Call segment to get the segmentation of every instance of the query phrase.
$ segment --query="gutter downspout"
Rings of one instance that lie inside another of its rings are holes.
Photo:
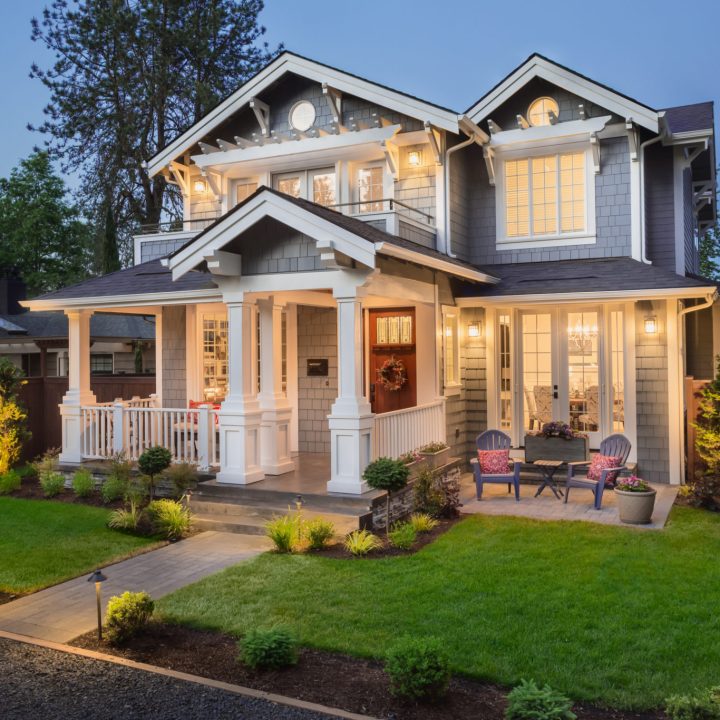
[[[452,252],[451,231],[450,206],[450,160],[452,154],[478,141],[478,136],[474,133],[469,136],[468,140],[462,142],[446,150],[445,155],[445,246],[446,254],[453,259],[458,257]]]
[[[712,306],[718,297],[717,289],[715,292],[706,296],[706,300],[703,303],[684,308],[678,312],[678,319],[690,313],[705,309]]]
[[[646,256],[647,241],[646,236],[645,209],[645,185],[644,181],[645,171],[645,162],[644,158],[645,148],[662,140],[665,136],[665,129],[656,137],[648,140],[640,144],[639,156],[640,168],[640,217],[641,239],[641,261],[646,264],[653,264]]]

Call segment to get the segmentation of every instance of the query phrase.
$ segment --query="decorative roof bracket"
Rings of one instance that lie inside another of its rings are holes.
[[[399,180],[399,153],[396,146],[388,141],[385,140],[381,142],[381,146],[385,155],[386,163],[388,170],[392,175],[395,180]]]
[[[494,164],[495,156],[494,151],[489,147],[486,144],[483,148],[483,155],[488,175],[490,185],[495,187],[495,168]]]
[[[322,91],[329,108],[335,124],[339,126],[342,121],[342,93],[338,90],[329,86],[327,83],[322,83]]]
[[[253,110],[261,130],[263,136],[267,137],[270,133],[269,119],[270,110],[268,105],[257,98],[250,98],[249,105]]]
[[[424,128],[428,138],[429,143],[435,159],[435,163],[442,166],[443,162],[442,154],[440,149],[441,139],[439,139],[437,134],[431,123],[427,119],[424,123]]]
[[[633,121],[632,118],[628,118],[624,121],[628,136],[629,148],[631,161],[637,162],[639,158],[638,150],[639,146],[639,141],[638,134]]]
[[[600,148],[600,145],[597,133],[592,133],[590,136],[590,141],[593,159],[594,171],[597,175],[600,171],[601,167]]]

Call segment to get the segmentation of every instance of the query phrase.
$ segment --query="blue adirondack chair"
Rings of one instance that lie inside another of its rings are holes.
[[[604,439],[600,445],[600,454],[607,456],[620,457],[621,461],[618,467],[603,469],[600,480],[587,479],[586,472],[592,460],[572,462],[568,463],[568,472],[564,502],[567,504],[570,488],[579,488],[592,490],[594,497],[594,508],[597,510],[601,509],[602,499],[608,474],[614,472],[625,469],[625,465],[631,448],[631,443],[628,438],[621,434],[613,434]],[[585,474],[576,474],[585,466]]]
[[[483,487],[485,483],[507,483],[509,494],[513,486],[514,488],[516,502],[520,500],[520,470],[522,462],[517,460],[513,461],[512,472],[509,465],[507,474],[483,474],[477,457],[470,460],[475,477],[477,500],[482,499]],[[488,430],[477,436],[476,445],[478,450],[510,450],[511,438],[506,434],[497,430]]]

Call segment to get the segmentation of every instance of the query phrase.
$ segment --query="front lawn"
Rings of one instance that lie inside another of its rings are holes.
[[[686,508],[675,508],[666,531],[652,532],[580,523],[553,523],[511,518],[477,516],[464,521],[415,555],[377,560],[350,560],[266,554],[183,589],[159,601],[164,619],[240,635],[251,627],[282,624],[291,628],[305,645],[357,655],[381,657],[387,645],[403,633],[439,636],[450,654],[455,672],[510,685],[525,677],[551,684],[576,699],[623,707],[656,707],[670,694],[720,684],[720,562],[720,516]]]
[[[106,528],[109,512],[105,509],[81,505],[0,497],[0,593],[25,593],[58,583],[133,554],[155,543],[154,539],[132,536]]]

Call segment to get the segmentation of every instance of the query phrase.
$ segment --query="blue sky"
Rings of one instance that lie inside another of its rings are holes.
[[[271,45],[283,40],[288,49],[458,110],[463,110],[535,50],[656,108],[720,98],[720,47],[715,40],[720,18],[720,3],[715,0],[695,0],[691,2],[635,0],[607,0],[603,3],[538,1],[484,2],[461,0],[417,0],[401,2],[369,0],[359,3],[318,0],[267,0],[261,19],[268,29],[267,38]],[[4,175],[42,139],[25,129],[28,122],[40,123],[47,96],[43,85],[27,76],[32,61],[47,65],[49,59],[42,47],[30,40],[30,17],[39,15],[47,2],[40,0],[0,1],[0,90],[4,99],[0,120],[0,175]]]

